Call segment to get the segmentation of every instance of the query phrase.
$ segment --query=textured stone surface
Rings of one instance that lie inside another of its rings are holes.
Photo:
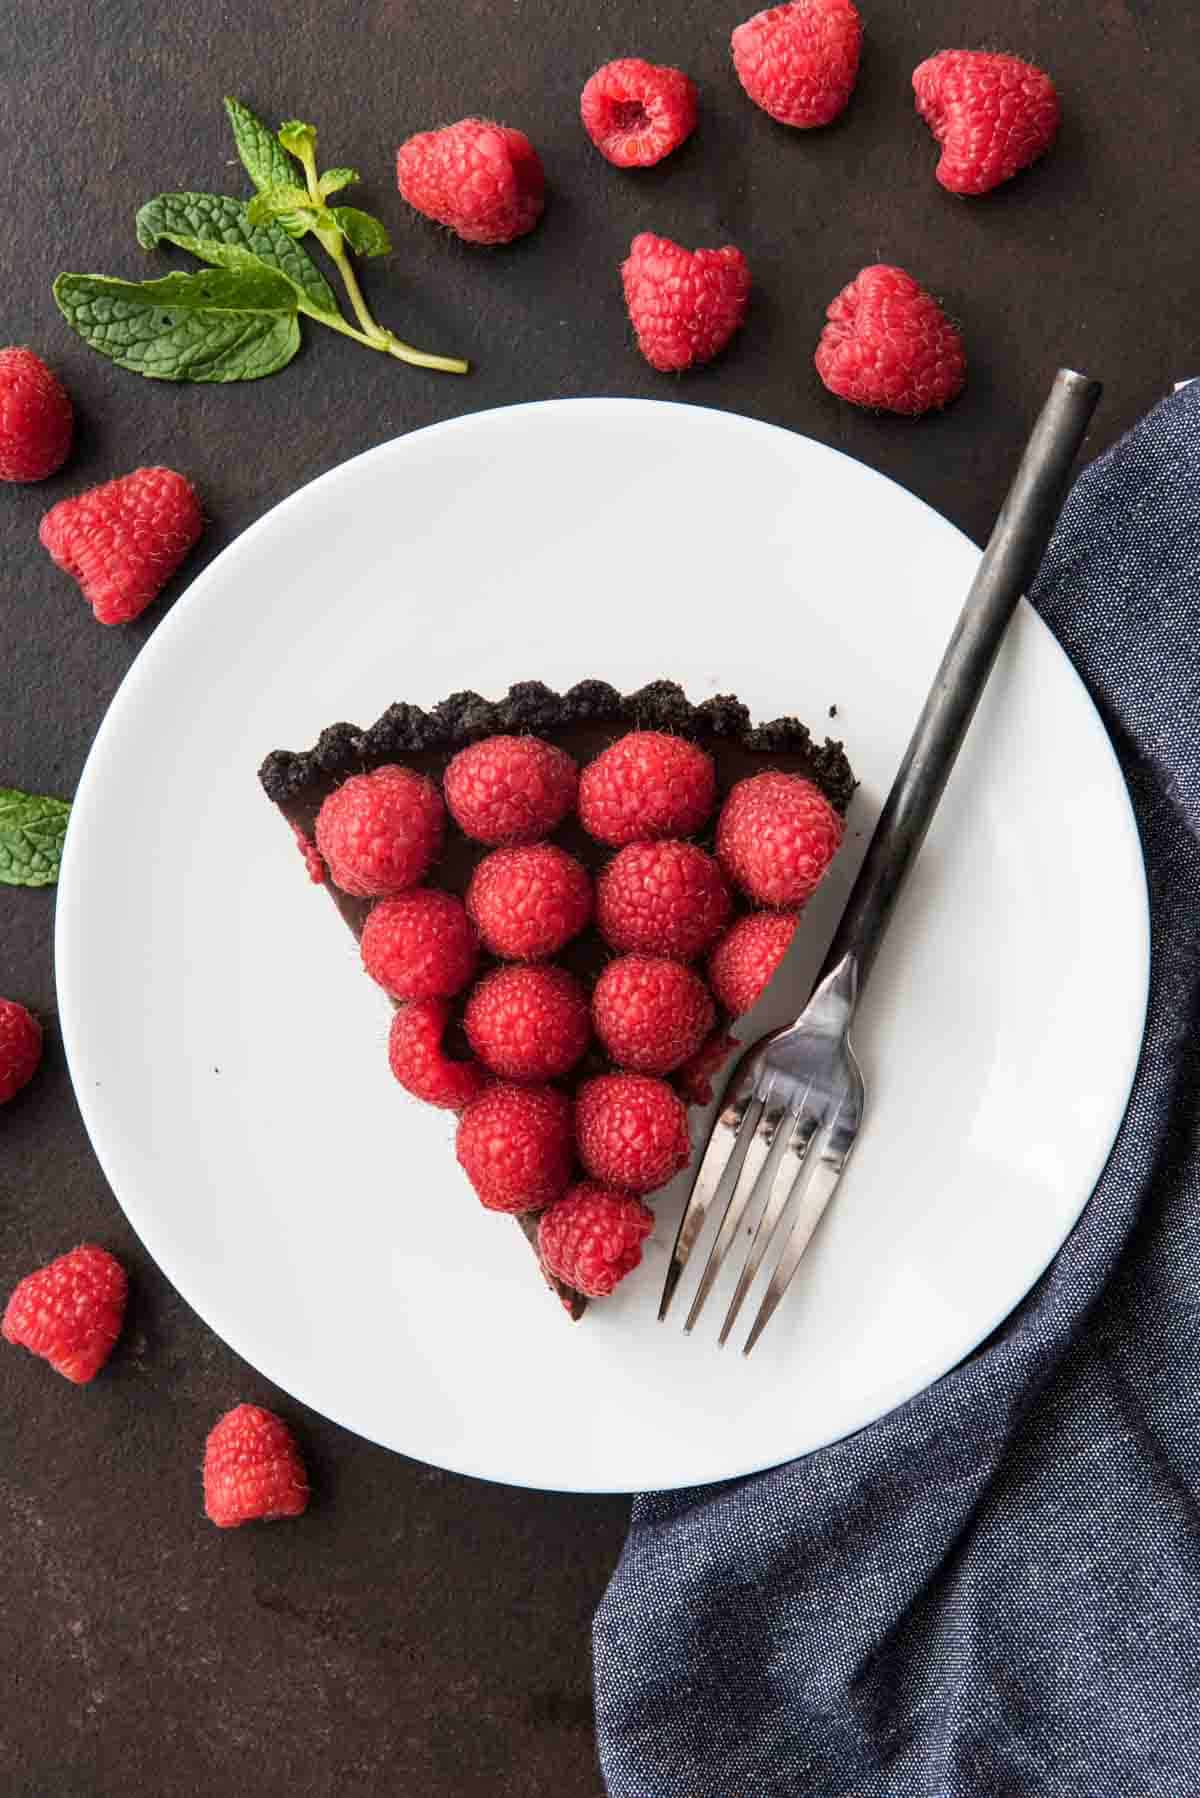
[[[594,392],[663,396],[752,413],[823,439],[891,474],[978,537],[986,534],[1021,440],[1055,365],[1069,361],[1109,383],[1091,443],[1101,448],[1197,363],[1194,217],[1200,186],[1191,121],[1200,80],[1200,16],[1186,0],[1010,0],[1001,17],[987,0],[870,0],[861,86],[842,121],[823,134],[790,134],[746,103],[728,66],[726,35],[748,4],[560,0],[293,0],[197,1],[183,13],[131,2],[14,4],[6,11],[0,101],[7,192],[0,337],[39,348],[67,381],[79,411],[78,448],[66,470],[40,488],[0,490],[0,783],[71,793],[99,718],[162,608],[127,630],[105,632],[35,546],[38,517],[58,497],[147,461],[171,461],[197,481],[211,522],[191,572],[294,487],[363,448],[433,420],[514,401]],[[587,1624],[623,1534],[624,1502],[526,1494],[440,1474],[360,1442],[280,1397],[210,1335],[136,1244],[88,1151],[54,1029],[50,895],[0,889],[0,990],[35,1005],[48,1023],[47,1068],[0,1117],[0,1292],[30,1266],[89,1236],[121,1253],[134,1278],[129,1332],[107,1375],[78,1391],[14,1350],[0,1352],[0,1758],[5,1798],[110,1798],[127,1793],[526,1798],[600,1793],[591,1737]],[[230,90],[269,116],[313,117],[330,162],[359,166],[397,249],[365,277],[379,316],[415,342],[476,360],[468,381],[408,372],[312,328],[291,368],[269,381],[220,389],[153,385],[99,360],[66,331],[48,295],[60,268],[136,276],[171,264],[136,247],[133,212],[157,190],[235,183],[219,97]],[[824,305],[866,261],[907,265],[963,323],[972,368],[965,397],[946,417],[918,423],[855,413],[824,394],[810,367]],[[1030,174],[981,202],[955,201],[934,184],[935,149],[912,107],[908,76],[921,57],[950,45],[1005,47],[1046,65],[1061,85],[1065,119],[1060,147]],[[544,154],[551,198],[543,226],[507,251],[474,251],[406,214],[391,183],[391,152],[401,136],[477,110],[525,128]],[[638,229],[745,250],[758,284],[747,326],[726,357],[679,384],[655,375],[631,349],[615,267]],[[317,1492],[306,1521],[218,1536],[201,1518],[198,1469],[205,1430],[237,1399],[278,1403],[303,1440]],[[598,62],[625,53],[683,64],[701,86],[701,126],[684,149],[655,170],[623,176],[601,161],[578,126],[577,91]]]

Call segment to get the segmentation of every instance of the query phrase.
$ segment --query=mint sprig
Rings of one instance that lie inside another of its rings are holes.
[[[300,314],[368,347],[414,365],[465,374],[468,363],[418,350],[376,322],[366,304],[349,254],[385,255],[392,245],[381,222],[358,208],[327,205],[327,198],[359,179],[348,167],[317,173],[315,127],[288,120],[275,135],[238,100],[225,101],[238,153],[257,191],[248,204],[232,197],[190,192],[158,195],[137,214],[137,239],[146,249],[171,244],[211,265],[210,270],[134,283],[100,275],[62,274],[54,284],[54,296],[68,323],[89,345],[119,364],[156,379],[219,382],[259,378],[287,365],[300,346]],[[311,234],[335,263],[357,322],[346,319],[330,286],[299,240]]]
[[[70,810],[70,803],[54,797],[30,794],[14,789],[0,788],[0,883],[32,887],[45,887],[57,881],[65,832]]]
[[[318,175],[316,159],[317,131],[311,124],[293,120],[281,125],[278,135],[280,146],[300,164],[306,184],[302,190],[290,184],[261,189],[248,208],[253,218],[308,220],[307,226],[337,265],[354,310],[364,331],[369,335],[380,331],[365,306],[352,266],[345,254],[345,246],[366,257],[389,253],[392,244],[383,224],[367,212],[351,207],[328,207],[327,194],[340,190],[359,178],[353,170],[337,168]]]
[[[257,224],[251,218],[252,208],[235,199],[194,193],[162,194],[142,207],[136,218],[137,241],[148,250],[167,242],[187,251],[206,262],[235,272],[267,270],[284,276],[296,291],[296,308],[323,322],[342,321],[335,294],[304,248],[273,218]]]

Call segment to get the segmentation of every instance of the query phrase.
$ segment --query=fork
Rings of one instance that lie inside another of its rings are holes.
[[[1101,393],[1100,384],[1065,368],[1059,371],[1039,415],[879,819],[808,1005],[796,1023],[761,1038],[743,1055],[730,1079],[679,1226],[657,1315],[663,1320],[711,1211],[722,1218],[683,1328],[691,1332],[745,1222],[757,1224],[718,1338],[724,1347],[786,1213],[790,1213],[785,1241],[742,1351],[749,1356],[788,1288],[844,1172],[863,1120],[866,1087],[849,1036],[855,1009],[909,870],[923,841],[1020,597],[1037,571],[1063,503],[1068,477]]]

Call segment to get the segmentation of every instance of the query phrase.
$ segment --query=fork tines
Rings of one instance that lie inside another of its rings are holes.
[[[863,1080],[847,1035],[858,982],[853,958],[847,956],[820,985],[798,1023],[757,1043],[738,1065],[713,1129],[679,1228],[659,1307],[659,1318],[664,1320],[689,1259],[711,1211],[722,1217],[683,1328],[691,1332],[741,1230],[754,1233],[718,1338],[724,1346],[784,1218],[789,1213],[789,1231],[742,1352],[749,1355],[790,1283],[839,1180],[862,1119]]]

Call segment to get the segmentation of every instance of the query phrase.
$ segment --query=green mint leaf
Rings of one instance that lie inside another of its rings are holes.
[[[118,364],[154,379],[218,382],[255,379],[276,372],[292,359],[300,345],[296,288],[282,273],[266,268],[209,268],[194,274],[175,272],[161,279],[138,283],[96,275],[62,274],[54,284],[54,297],[66,320],[86,343]]]
[[[239,156],[254,186],[260,191],[290,184],[294,178],[294,170],[273,132],[247,108],[234,98],[226,97],[224,104],[231,124]]]
[[[391,242],[385,227],[370,214],[355,208],[347,207],[335,207],[328,209],[351,248],[360,254],[369,257],[387,254],[391,248]]]
[[[261,190],[246,205],[247,222],[254,228],[273,218],[298,220],[306,215],[309,229],[317,216],[307,190],[294,186],[286,186]]]
[[[0,788],[0,883],[39,888],[57,882],[63,842],[70,810],[70,803],[53,797],[28,794],[14,789]]]
[[[358,171],[348,168],[335,168],[327,171],[320,176],[318,185],[320,194],[324,198],[348,186],[362,181]]]
[[[280,125],[277,138],[284,150],[302,160],[315,151],[317,136],[315,126],[294,120],[289,120]]]
[[[228,197],[189,193],[160,195],[142,207],[137,216],[138,243],[149,249],[167,241],[214,265],[236,271],[265,269],[282,274],[295,288],[300,309],[315,317],[341,317],[335,295],[303,247],[274,219],[254,227],[242,202]]]

